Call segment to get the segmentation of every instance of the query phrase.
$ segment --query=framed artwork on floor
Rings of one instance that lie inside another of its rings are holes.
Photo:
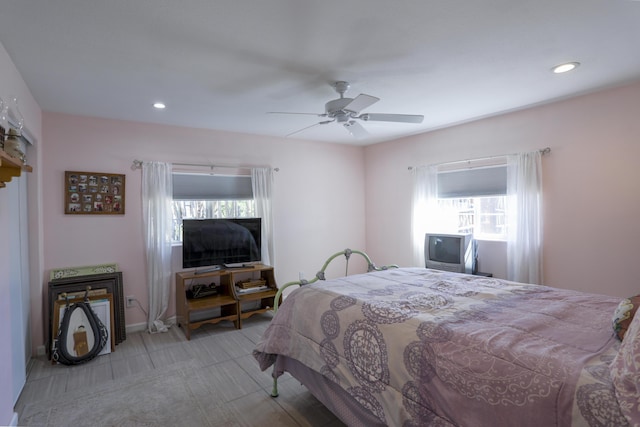
[[[117,345],[126,339],[126,329],[125,312],[123,290],[123,276],[121,271],[112,273],[96,274],[70,277],[52,280],[48,284],[48,295],[47,314],[49,321],[49,326],[47,329],[47,351],[50,357],[50,350],[53,338],[52,334],[54,327],[55,302],[59,300],[64,300],[63,292],[70,296],[82,296],[89,286],[89,298],[100,297],[108,294],[112,295],[111,303],[113,310],[112,318],[113,322],[111,330],[115,345]]]
[[[95,172],[65,171],[64,195],[65,214],[98,215],[124,215],[125,211],[125,175]]]

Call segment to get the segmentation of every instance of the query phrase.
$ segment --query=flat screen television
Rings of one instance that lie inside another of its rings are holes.
[[[428,268],[470,274],[475,273],[475,257],[476,259],[475,243],[472,234],[435,234],[427,233],[425,236],[425,266]]]
[[[241,218],[239,219],[183,219],[183,268],[204,267],[234,267],[261,261],[261,218]]]

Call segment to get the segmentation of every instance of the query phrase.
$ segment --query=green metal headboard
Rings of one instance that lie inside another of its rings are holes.
[[[367,265],[367,272],[386,270],[390,268],[399,268],[395,264],[379,267],[375,265],[367,254],[361,251],[349,249],[348,248],[340,252],[334,254],[329,257],[313,279],[309,280],[302,279],[298,281],[294,281],[286,283],[281,287],[279,289],[276,295],[274,305],[274,314],[277,310],[282,293],[287,287],[296,285],[301,286],[314,283],[319,280],[326,280],[325,275],[325,271],[329,264],[336,258],[342,255],[344,255],[346,259],[345,276],[348,275],[349,260],[352,254],[358,254],[365,258]]]
[[[307,285],[315,282],[319,280],[325,280],[325,271],[332,260],[342,255],[345,256],[346,260],[345,276],[348,275],[349,260],[352,254],[358,254],[365,258],[367,262],[367,272],[386,270],[392,268],[399,268],[395,264],[379,267],[374,264],[366,253],[357,250],[345,249],[344,251],[338,252],[330,256],[313,279],[309,280],[302,279],[298,281],[289,282],[280,287],[275,297],[274,306],[274,313],[277,312],[280,299],[283,291],[287,288],[294,285],[301,286]],[[273,381],[273,387],[271,395],[273,397],[278,397],[277,378],[274,374]]]

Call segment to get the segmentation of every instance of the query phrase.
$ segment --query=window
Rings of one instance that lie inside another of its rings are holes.
[[[454,198],[438,198],[438,206],[442,213],[443,221],[448,223],[444,227],[448,230],[459,233],[473,233],[476,239],[491,240],[502,240],[506,239],[506,215],[505,210],[506,196],[484,196],[480,197]]]
[[[506,189],[507,173],[505,159],[489,159],[444,165],[437,172],[437,187],[438,207],[440,211],[439,226],[451,232],[464,233],[473,233],[475,238],[489,240],[506,240]]]
[[[255,217],[256,213],[250,176],[239,175],[227,176],[200,174],[189,174],[173,173],[173,217],[172,240],[176,242],[182,242],[182,219],[227,218],[240,218]]]

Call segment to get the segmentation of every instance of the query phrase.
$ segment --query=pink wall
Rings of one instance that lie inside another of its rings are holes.
[[[116,262],[123,273],[125,295],[135,295],[146,309],[147,299],[140,191],[141,187],[141,170],[131,170],[132,160],[230,164],[270,165],[281,170],[275,174],[274,189],[275,267],[278,284],[296,279],[300,270],[311,278],[328,255],[347,247],[364,248],[364,161],[362,148],[334,144],[312,143],[292,139],[276,138],[108,120],[49,113],[44,113],[43,128],[48,140],[44,153],[47,161],[43,168],[44,182],[44,268],[47,275],[51,268],[89,265]],[[126,174],[126,214],[122,216],[65,215],[63,205],[63,172],[72,170]],[[144,323],[146,319],[139,308],[125,309],[126,324],[133,325]],[[176,313],[171,301],[169,315]]]
[[[544,225],[544,283],[554,286],[625,297],[638,293],[636,265],[640,255],[640,185],[640,139],[640,82],[550,104],[390,142],[365,147],[367,235],[367,249],[375,259],[407,265],[411,264],[410,219],[412,176],[407,167],[529,151],[551,146],[551,155],[543,157]],[[505,272],[505,267],[495,263],[501,257],[491,252],[490,267]],[[495,251],[500,245],[492,245]]]

